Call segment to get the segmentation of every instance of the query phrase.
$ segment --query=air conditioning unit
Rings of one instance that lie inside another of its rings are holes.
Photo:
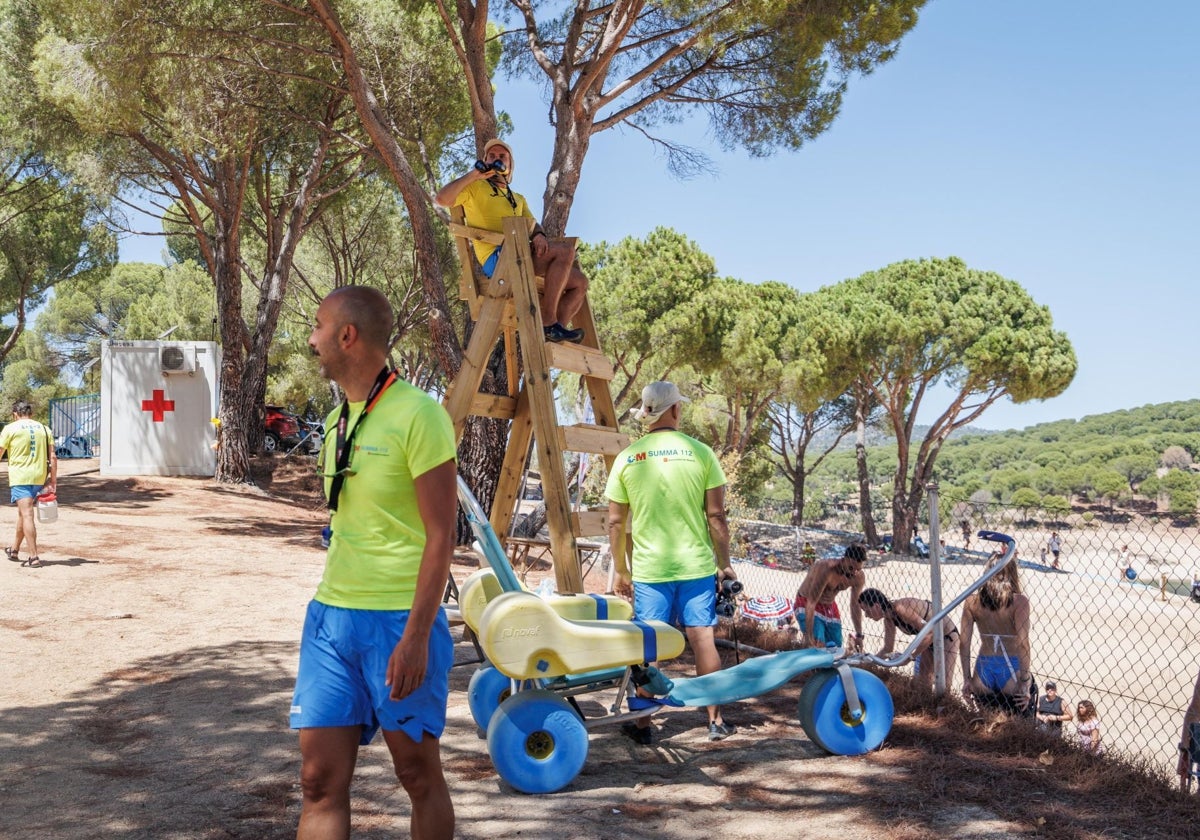
[[[159,349],[161,373],[165,376],[175,374],[185,374],[194,375],[197,367],[196,350],[195,346],[175,345],[162,345]]]

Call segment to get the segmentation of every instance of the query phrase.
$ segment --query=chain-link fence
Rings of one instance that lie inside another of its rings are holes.
[[[1016,539],[1022,589],[1031,600],[1031,660],[1040,695],[1047,680],[1053,680],[1072,713],[1082,699],[1094,702],[1101,722],[1102,742],[1108,751],[1145,759],[1165,773],[1173,775],[1183,711],[1190,700],[1200,658],[1200,529],[1148,513],[1119,510],[1066,513],[941,500],[939,526],[943,602],[947,603],[980,575],[995,543],[981,543],[975,535],[980,530],[996,530]],[[840,557],[845,546],[861,538],[859,531],[794,527],[755,519],[734,522],[735,567],[748,596],[793,598],[812,558]],[[867,586],[882,590],[890,598],[931,598],[931,560],[917,554],[871,552],[866,570]],[[883,626],[864,618],[867,650],[876,651],[882,646]],[[848,592],[837,598],[849,634]],[[964,678],[957,666],[949,690],[959,692]],[[1063,737],[1076,738],[1074,722],[1064,724]],[[919,536],[929,540],[927,516]],[[831,524],[851,525],[849,514]],[[897,650],[908,642],[900,636]]]

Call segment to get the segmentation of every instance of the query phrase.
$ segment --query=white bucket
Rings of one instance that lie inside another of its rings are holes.
[[[38,497],[36,505],[37,513],[37,519],[39,523],[51,523],[56,521],[58,517],[58,507],[55,494],[48,494],[47,495]]]

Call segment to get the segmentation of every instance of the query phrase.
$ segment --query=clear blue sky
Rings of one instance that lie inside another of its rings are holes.
[[[753,161],[745,152],[721,153],[701,121],[674,127],[669,136],[709,151],[715,171],[688,181],[673,180],[649,143],[632,131],[612,130],[593,137],[568,232],[590,242],[644,235],[661,224],[687,235],[716,260],[718,273],[752,282],[779,280],[808,291],[904,259],[957,254],[975,268],[997,272],[1023,285],[1067,333],[1079,357],[1079,375],[1062,397],[1018,406],[1005,400],[992,407],[977,425],[1000,429],[1200,396],[1200,281],[1200,66],[1194,41],[1200,26],[1200,2],[1165,0],[1138,7],[1110,2],[932,0],[894,59],[871,76],[854,80],[833,129],[797,152]],[[544,103],[531,85],[498,79],[498,106],[514,117],[518,189],[539,207],[553,138]]]

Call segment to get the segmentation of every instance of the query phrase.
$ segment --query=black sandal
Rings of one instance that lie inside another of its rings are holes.
[[[20,562],[19,554],[18,550],[7,547],[5,547],[4,550],[8,560],[15,562]]]
[[[42,568],[44,565],[37,556],[33,556],[20,563],[22,567],[35,568]]]

